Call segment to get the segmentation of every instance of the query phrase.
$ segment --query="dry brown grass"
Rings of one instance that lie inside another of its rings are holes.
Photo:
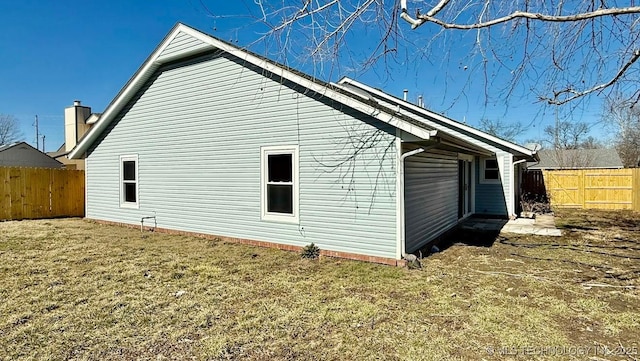
[[[338,259],[304,260],[294,253],[194,238],[150,233],[74,219],[0,222],[0,358],[5,359],[64,360],[111,359],[312,360],[379,359],[400,360],[538,358],[586,359],[590,357],[627,360],[639,357],[640,288],[640,215],[632,213],[562,211],[557,221],[567,234],[560,238],[501,235],[491,247],[479,247],[454,242],[469,239],[470,234],[454,234],[453,245],[423,261],[424,269],[410,270]],[[630,355],[615,355],[622,344]],[[177,291],[187,292],[176,298]]]

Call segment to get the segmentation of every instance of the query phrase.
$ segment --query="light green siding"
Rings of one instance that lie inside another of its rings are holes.
[[[307,92],[226,54],[219,53],[160,69],[90,149],[87,161],[87,218],[140,225],[140,217],[157,215],[158,227],[301,246],[314,242],[322,249],[385,257],[395,257],[396,246],[395,129],[368,116],[358,113],[311,92]],[[260,219],[260,146],[299,145],[300,203],[299,224],[268,222]],[[139,155],[139,209],[119,208],[119,155]]]
[[[415,252],[421,247],[457,224],[458,220],[458,157],[456,153],[436,149],[432,149],[422,153],[406,158],[404,167],[405,179],[405,208],[406,252]],[[406,146],[405,152],[418,148],[414,146]]]
[[[478,166],[476,168],[476,178],[475,190],[476,206],[475,212],[478,214],[500,216],[506,217],[509,215],[507,203],[509,195],[505,192],[512,192],[514,184],[512,170],[512,155],[499,152],[496,159],[505,170],[501,176],[500,182],[496,183],[483,183],[481,179],[481,169],[482,157],[476,158]]]

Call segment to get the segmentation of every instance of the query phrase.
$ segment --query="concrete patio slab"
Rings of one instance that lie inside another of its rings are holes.
[[[464,221],[460,226],[462,229],[482,231],[498,231],[501,233],[530,234],[546,236],[561,236],[561,231],[555,227],[554,218],[552,215],[542,215],[535,218],[536,219],[519,218],[512,220],[474,218],[470,218]]]

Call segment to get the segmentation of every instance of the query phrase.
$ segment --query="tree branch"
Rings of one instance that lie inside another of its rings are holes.
[[[615,16],[640,13],[640,6],[636,6],[621,8],[601,9],[589,12],[580,13],[571,15],[549,15],[545,14],[520,11],[516,11],[508,15],[488,21],[471,24],[463,24],[451,23],[437,18],[429,14],[435,11],[436,14],[449,1],[443,0],[430,11],[426,14],[421,14],[417,10],[416,19],[412,19],[404,10],[402,18],[410,24],[413,30],[425,23],[430,22],[447,29],[469,30],[486,28],[520,18],[550,22],[568,22],[585,20],[607,16]]]
[[[401,17],[408,22],[412,24],[412,28],[419,26],[420,20],[415,20],[410,17],[407,12],[407,0],[401,0],[401,6],[402,12]],[[425,16],[432,17],[438,14],[451,0],[442,0],[428,12]],[[415,27],[414,24],[418,24]],[[419,10],[418,13],[419,16]]]
[[[357,19],[375,0],[368,0],[358,8],[351,14],[338,26],[330,33],[324,36],[324,37],[315,48],[312,52],[312,56],[319,52],[324,45],[334,36],[344,29],[350,27],[351,23]]]
[[[304,7],[299,10],[292,18],[283,22],[271,30],[274,32],[278,31],[306,17],[314,14],[319,13],[332,6],[338,3],[338,0],[333,0],[311,11],[308,11],[307,8],[310,2],[308,0],[305,4]]]
[[[630,59],[618,72],[612,79],[605,83],[600,84],[589,89],[582,91],[577,91],[571,88],[564,89],[556,92],[554,92],[554,98],[541,98],[541,100],[545,101],[549,104],[554,105],[560,105],[564,104],[581,97],[593,92],[600,91],[612,85],[618,81],[624,74],[629,68],[633,64],[640,59],[640,50],[635,50],[632,57]],[[557,100],[558,97],[564,94],[573,94],[573,96],[568,97],[561,100]]]
[[[559,1],[425,0],[249,0],[254,5],[255,23],[268,27],[259,40],[265,42],[264,51],[286,64],[300,64],[300,68],[322,78],[330,79],[335,71],[342,73],[374,69],[377,75],[383,68],[388,81],[395,81],[399,73],[396,69],[413,69],[423,77],[422,67],[432,64],[434,81],[443,81],[443,111],[449,110],[461,100],[472,101],[475,94],[484,91],[484,102],[507,103],[516,97],[531,103],[540,102],[546,105],[581,104],[580,100],[617,91],[625,92],[628,98],[640,103],[637,74],[640,70],[636,50],[640,50],[640,4],[629,2],[620,5],[599,0]],[[406,20],[414,29],[430,21],[435,24],[427,33],[410,35],[409,26],[399,26]],[[460,71],[466,71],[466,81],[462,80]],[[416,87],[424,86],[424,82],[416,80]],[[541,109],[536,117],[546,112]],[[422,11],[414,11],[421,5]],[[453,86],[462,88],[449,90]]]

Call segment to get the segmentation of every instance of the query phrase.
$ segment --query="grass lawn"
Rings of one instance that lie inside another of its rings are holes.
[[[304,260],[294,253],[181,236],[145,232],[76,219],[0,222],[0,360],[32,359],[121,360],[140,359],[252,360],[459,359],[583,359],[627,360],[640,358],[640,214],[628,212],[566,211],[557,212],[556,223],[563,229],[564,237],[500,235],[490,247],[472,245],[478,234],[454,233],[451,246],[423,260],[423,269],[414,270],[336,259]]]

